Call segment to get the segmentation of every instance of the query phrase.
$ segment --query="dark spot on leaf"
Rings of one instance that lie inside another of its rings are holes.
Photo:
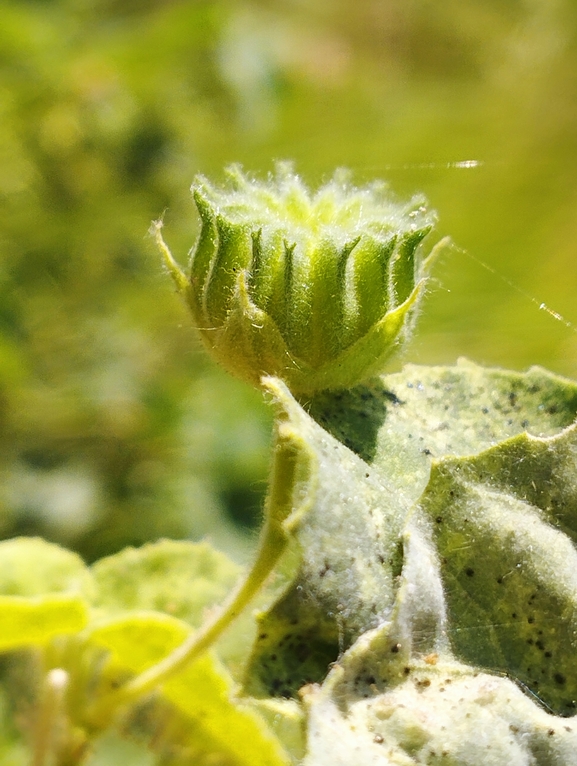
[[[325,560],[323,567],[319,570],[318,575],[321,579],[322,578],[326,575],[326,573],[330,571],[330,567],[327,561]]]
[[[555,681],[558,685],[565,685],[566,682],[566,678],[562,673],[556,672],[553,677]]]
[[[474,571],[475,570],[470,567],[469,567],[465,569],[465,572],[468,577],[473,577],[475,573]]]
[[[443,521],[443,517],[441,516],[437,516],[435,520],[437,522],[435,523],[441,524]]]

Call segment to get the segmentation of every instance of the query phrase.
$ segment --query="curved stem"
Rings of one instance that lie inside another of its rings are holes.
[[[168,680],[209,648],[229,625],[242,611],[261,587],[287,546],[287,538],[282,523],[292,510],[294,481],[298,457],[293,444],[279,436],[273,469],[270,492],[267,502],[266,522],[262,530],[255,560],[247,574],[213,617],[197,631],[192,633],[183,643],[158,663],[147,669],[118,689],[104,696],[94,707],[89,717],[96,724],[108,720],[119,708],[134,702],[144,695]]]

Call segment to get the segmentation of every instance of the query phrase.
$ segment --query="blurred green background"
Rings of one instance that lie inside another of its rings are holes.
[[[306,181],[316,186],[338,166],[350,166],[358,182],[384,177],[402,198],[422,190],[439,213],[438,235],[449,234],[465,252],[448,252],[438,263],[416,338],[392,368],[406,362],[449,363],[464,354],[482,363],[522,368],[535,363],[577,377],[577,333],[537,308],[542,301],[577,325],[577,5],[574,0],[293,0],[206,2],[200,0],[5,0],[0,3],[0,192],[3,212],[0,231],[0,536],[38,533],[76,549],[89,560],[163,536],[211,539],[238,559],[246,558],[253,544],[268,470],[271,417],[259,394],[225,376],[202,354],[187,314],[146,235],[149,223],[165,211],[165,237],[183,264],[198,230],[189,190],[195,172],[219,179],[226,164],[240,161],[248,170],[267,173],[275,159],[293,159]],[[456,167],[463,160],[477,160],[476,168]]]

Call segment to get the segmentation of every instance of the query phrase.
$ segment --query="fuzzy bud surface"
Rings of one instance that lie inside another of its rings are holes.
[[[382,370],[384,361],[410,332],[419,299],[423,292],[428,259],[422,257],[420,244],[436,221],[420,196],[403,203],[392,199],[385,183],[375,182],[359,188],[350,185],[346,172],[338,172],[313,194],[287,164],[279,163],[267,181],[253,180],[235,166],[228,170],[228,185],[219,189],[200,177],[191,188],[201,220],[201,233],[192,254],[189,278],[180,271],[156,230],[168,265],[180,291],[184,293],[204,343],[213,357],[232,373],[258,386],[262,375],[275,375],[284,380],[294,393],[311,395],[320,390],[350,388]]]

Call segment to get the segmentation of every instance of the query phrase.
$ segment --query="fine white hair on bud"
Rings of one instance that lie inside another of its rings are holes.
[[[189,278],[183,274],[163,242],[158,223],[154,231],[170,272],[189,303],[195,323],[209,352],[232,373],[258,386],[263,375],[275,375],[283,379],[296,394],[313,394],[321,390],[350,388],[382,370],[383,363],[410,332],[430,260],[422,256],[421,243],[437,220],[421,196],[404,203],[394,200],[385,183],[377,181],[358,188],[352,185],[347,171],[337,171],[331,180],[312,193],[288,163],[277,163],[274,173],[265,180],[252,179],[236,165],[227,170],[228,184],[217,188],[200,176],[191,188],[201,220],[201,233],[193,250]]]

